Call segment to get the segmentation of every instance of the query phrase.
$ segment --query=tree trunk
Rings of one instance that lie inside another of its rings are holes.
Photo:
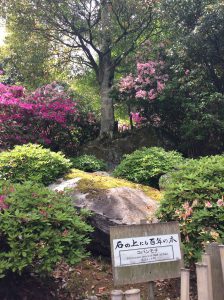
[[[101,103],[101,129],[100,133],[101,137],[106,135],[111,137],[113,136],[114,128],[114,112],[113,101],[111,97],[110,96],[110,92],[112,83],[110,67],[106,65],[104,65],[102,80],[100,83]]]
[[[99,59],[99,79],[101,98],[101,129],[100,133],[101,137],[104,136],[108,136],[112,137],[114,130],[114,114],[113,101],[110,95],[110,90],[113,82],[114,76],[114,68],[112,62],[110,45],[111,47],[111,15],[110,17],[111,6],[110,1],[106,0],[102,0],[101,3],[102,32],[102,55]]]
[[[133,122],[133,120],[131,112],[131,106],[129,102],[128,105],[128,112],[129,118],[131,129],[132,131],[134,129]]]

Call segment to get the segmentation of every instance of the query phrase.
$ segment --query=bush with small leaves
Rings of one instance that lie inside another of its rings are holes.
[[[119,177],[127,179],[134,182],[146,184],[154,187],[158,188],[159,183],[159,179],[162,175],[167,173],[175,169],[183,160],[182,155],[175,151],[166,151],[162,148],[158,147],[152,147],[150,148],[144,148],[140,150],[137,150],[130,154],[124,156],[124,158],[121,162],[115,169],[113,173],[115,177]]]
[[[217,156],[205,157],[195,160],[189,160],[176,171],[169,174],[169,180],[166,184],[164,198],[161,202],[158,216],[161,221],[179,221],[182,235],[182,241],[184,246],[185,258],[187,262],[198,261],[200,258],[202,250],[206,243],[215,241],[220,242],[224,241],[224,160],[224,156],[218,155]]]
[[[92,230],[90,226],[85,223],[86,212],[84,211],[77,214],[71,199],[64,194],[51,191],[43,185],[31,182],[26,182],[22,184],[12,184],[3,180],[0,184],[0,278],[11,272],[18,274],[28,271],[43,275],[50,273],[56,266],[59,262],[64,261],[72,265],[79,262],[86,256],[85,247],[89,242],[88,233]]]
[[[17,146],[13,149],[9,151],[5,151],[0,153],[0,179],[9,180],[13,182],[18,182],[29,181],[40,182],[46,185],[52,182],[56,179],[64,174],[69,170],[71,166],[71,162],[60,152],[56,153],[48,149],[43,148],[41,145],[31,144],[25,144],[27,145]]]
[[[83,155],[75,158],[71,158],[72,163],[74,168],[89,172],[103,171],[106,170],[106,165],[104,161],[96,158],[95,156],[91,155]]]

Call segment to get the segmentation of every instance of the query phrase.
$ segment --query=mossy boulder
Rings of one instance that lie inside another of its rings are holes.
[[[148,186],[133,183],[126,180],[111,177],[104,174],[87,173],[79,170],[73,169],[71,173],[67,175],[65,179],[60,182],[50,185],[51,189],[61,191],[67,188],[69,193],[74,199],[75,206],[79,208],[85,208],[91,211],[92,215],[89,221],[94,226],[95,230],[93,237],[94,243],[94,249],[101,254],[109,254],[110,245],[109,240],[109,227],[116,225],[138,224],[143,219],[147,219],[152,221],[156,221],[155,216],[155,211],[157,210],[161,194],[159,191]]]
[[[80,179],[77,185],[77,188],[80,192],[85,193],[91,193],[95,191],[102,190],[108,190],[112,188],[126,187],[142,191],[145,195],[154,200],[158,201],[160,200],[162,196],[160,192],[156,189],[141,184],[137,184],[129,181],[127,180],[115,178],[111,176],[106,176],[108,175],[104,172],[89,173],[81,171],[76,169],[72,169],[71,173],[68,174],[65,179],[69,179],[80,178]]]

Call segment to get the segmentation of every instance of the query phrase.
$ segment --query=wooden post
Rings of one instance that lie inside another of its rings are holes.
[[[130,289],[132,290],[128,290],[124,293],[125,295],[125,300],[140,300],[140,290],[138,289]]]
[[[219,248],[220,252],[221,264],[222,268],[223,282],[224,284],[224,245],[220,245]]]
[[[123,298],[123,291],[121,290],[113,290],[111,293],[111,300],[122,300]]]
[[[148,285],[148,300],[155,300],[154,289],[154,282],[149,282]]]
[[[216,300],[224,300],[224,290],[223,277],[221,259],[220,252],[220,248],[218,243],[212,243],[206,246],[206,253],[210,254],[211,264],[212,283],[213,295],[213,299]]]
[[[148,283],[148,298],[146,299],[151,300],[155,300],[154,289],[154,283],[155,282],[151,281],[149,282]],[[140,219],[140,224],[146,224],[150,222],[146,219],[142,219],[141,221]]]
[[[211,258],[209,254],[206,253],[202,255],[202,263],[208,266],[208,283],[209,295],[209,299],[212,300],[213,300],[213,294],[212,281],[212,277],[211,262]]]
[[[200,263],[196,263],[197,284],[198,296],[198,300],[210,300],[209,297],[208,280],[208,266],[204,264]]]
[[[181,271],[181,300],[189,300],[190,298],[190,271],[191,270],[182,268]]]

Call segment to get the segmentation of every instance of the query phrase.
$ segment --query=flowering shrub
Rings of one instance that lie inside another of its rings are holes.
[[[74,158],[70,158],[71,161],[74,168],[89,172],[103,171],[106,169],[106,165],[104,161],[96,158],[94,155],[84,155]]]
[[[52,83],[36,90],[30,94],[25,94],[22,86],[8,86],[0,84],[0,140],[2,147],[11,147],[18,144],[30,143],[38,143],[49,147],[53,150],[63,150],[66,152],[74,152],[79,144],[79,140],[82,135],[82,127],[86,127],[89,123],[80,113],[77,107],[77,103],[72,100],[67,93],[62,90],[56,83]]]
[[[43,186],[29,182],[13,185],[5,181],[0,183],[0,278],[5,276],[9,271],[20,274],[26,270],[43,275],[52,271],[58,262],[65,261],[72,265],[78,263],[85,255],[85,247],[88,242],[87,234],[92,230],[84,221],[84,212],[78,215],[72,203],[71,199],[62,194],[51,191]]]
[[[189,160],[177,171],[170,173],[168,182],[166,186],[164,198],[161,203],[158,215],[161,221],[178,221],[180,225],[184,247],[185,257],[186,261],[199,260],[201,252],[207,242],[217,241],[219,242],[224,241],[224,187],[223,183],[224,173],[224,156],[216,156],[206,157],[196,160]]]
[[[13,182],[21,182],[29,180],[31,181],[40,182],[47,185],[68,171],[71,166],[71,162],[67,159],[66,159],[62,153],[57,153],[53,152],[48,149],[44,149],[42,146],[33,144],[28,144],[20,146],[16,146],[13,150],[1,152],[0,155],[0,179],[4,179],[9,180]]]
[[[153,186],[158,188],[160,176],[175,169],[183,160],[182,155],[175,151],[166,151],[162,148],[156,147],[152,147],[150,148],[144,148],[140,150],[137,150],[130,154],[124,156],[124,158],[119,165],[115,168],[114,172],[114,176],[124,178],[134,182],[141,183]]]
[[[151,106],[164,90],[167,79],[168,81],[168,76],[165,71],[165,63],[160,60],[158,61],[149,61],[145,63],[137,63],[136,75],[130,74],[119,81],[118,87],[113,90],[112,95],[115,101],[119,101],[123,104],[126,103],[131,127],[132,129],[134,125],[137,126],[151,118]],[[133,107],[136,112],[133,112]]]
[[[119,85],[119,91],[130,96],[131,95],[138,99],[138,98],[151,101],[156,99],[161,92],[162,92],[165,87],[165,83],[168,79],[168,75],[163,74],[164,62],[162,61],[149,61],[146,63],[137,63],[137,77],[135,77],[131,74],[126,77],[122,78]]]

